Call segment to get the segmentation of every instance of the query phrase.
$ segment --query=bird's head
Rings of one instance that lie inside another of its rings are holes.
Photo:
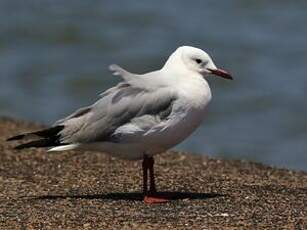
[[[166,64],[172,65],[176,65],[179,61],[183,63],[184,67],[191,71],[196,72],[200,74],[205,77],[211,74],[217,76],[228,79],[232,80],[233,79],[231,75],[227,72],[224,70],[217,68],[209,55],[204,51],[198,48],[193,47],[189,46],[181,46],[172,54]]]

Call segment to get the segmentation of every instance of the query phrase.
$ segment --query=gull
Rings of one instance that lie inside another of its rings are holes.
[[[169,199],[158,194],[156,189],[154,173],[154,155],[164,152],[186,139],[203,121],[207,106],[212,97],[211,91],[205,77],[213,75],[228,79],[232,79],[231,75],[222,69],[218,69],[208,54],[201,49],[189,46],[181,46],[174,51],[161,69],[143,74],[131,73],[117,65],[111,65],[109,68],[115,76],[122,77],[122,82],[100,94],[100,99],[92,105],[79,109],[65,118],[55,122],[50,128],[11,137],[8,141],[25,139],[29,141],[18,145],[14,148],[21,149],[33,147],[40,148],[48,148],[48,151],[84,150],[104,152],[112,156],[128,160],[142,160],[144,203],[156,203],[165,202]],[[150,180],[148,191],[148,176]]]

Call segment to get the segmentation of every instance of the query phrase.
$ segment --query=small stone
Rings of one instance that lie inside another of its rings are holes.
[[[84,226],[82,227],[87,228],[91,226],[91,224],[90,223],[86,223],[82,225]]]

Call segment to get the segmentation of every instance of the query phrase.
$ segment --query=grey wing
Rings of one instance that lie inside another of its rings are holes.
[[[134,87],[126,83],[121,83],[110,89],[103,94],[101,99],[91,106],[80,109],[71,115],[57,122],[56,125],[64,125],[64,129],[60,133],[60,139],[62,143],[85,143],[101,141],[117,141],[121,133],[120,130],[128,128],[128,132],[134,129],[129,129],[129,125],[137,125],[137,129],[148,129],[161,121],[161,119],[165,119],[170,114],[173,103],[176,98],[176,94],[167,88],[161,88],[156,90],[150,91]]]

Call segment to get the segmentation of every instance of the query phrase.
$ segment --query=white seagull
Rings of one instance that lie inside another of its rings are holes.
[[[154,161],[153,156],[169,149],[181,142],[191,134],[202,122],[205,114],[206,108],[212,97],[210,87],[204,77],[212,74],[228,79],[232,79],[231,75],[225,71],[217,68],[209,55],[203,50],[189,46],[183,46],[176,49],[170,56],[163,67],[159,70],[143,74],[133,74],[116,65],[111,65],[110,69],[114,75],[122,77],[123,81],[102,93],[99,100],[92,105],[79,109],[67,117],[58,121],[50,128],[34,132],[23,134],[9,138],[8,141],[33,138],[35,139],[14,148],[19,149],[34,147],[49,147],[48,151],[81,150],[90,150],[103,152],[122,159],[135,160],[143,159],[143,185],[144,201],[148,203],[165,202],[167,199],[158,195],[156,190],[153,167]],[[150,179],[149,190],[147,185],[148,177],[148,170]]]

